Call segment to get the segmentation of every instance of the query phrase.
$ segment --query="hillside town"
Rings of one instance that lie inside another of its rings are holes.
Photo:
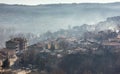
[[[85,24],[81,26],[75,26],[66,30],[62,29],[55,32],[51,32],[49,31],[42,35],[41,35],[40,39],[32,35],[32,37],[29,33],[28,36],[21,35],[13,36],[7,40],[5,41],[4,46],[6,47],[1,48],[0,51],[0,74],[118,74],[120,73],[119,68],[120,70],[120,26],[118,20],[120,20],[120,16],[115,17],[112,17],[107,19],[106,21],[100,22],[96,25],[89,25]],[[30,37],[35,39],[32,39],[37,43],[29,43],[33,41],[29,41]]]
[[[0,0],[0,74],[120,74],[120,0]]]
[[[28,42],[26,38],[19,37],[13,38],[5,42],[5,45],[6,47],[0,50],[0,71],[1,74],[69,74],[69,72],[62,70],[62,67],[59,71],[58,63],[59,64],[62,62],[63,58],[69,55],[80,54],[88,55],[86,54],[95,55],[101,55],[108,52],[112,54],[119,54],[120,52],[120,34],[119,30],[104,30],[106,31],[92,32],[86,32],[82,38],[74,37],[67,37],[63,36],[53,39],[53,38],[38,42],[38,43],[32,45],[28,45]],[[71,72],[71,74],[76,74],[78,73]],[[100,73],[104,74],[106,73],[102,72]],[[89,74],[94,74],[92,73],[86,73]],[[83,72],[82,74],[87,74]],[[88,62],[90,61],[85,61]],[[112,65],[111,67],[113,67]],[[68,61],[69,63],[69,60]]]

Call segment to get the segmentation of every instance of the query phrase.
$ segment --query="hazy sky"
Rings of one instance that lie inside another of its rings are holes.
[[[41,4],[45,4],[58,3],[87,3],[85,2],[89,3],[87,2],[94,3],[101,3],[114,2],[120,2],[120,0],[0,0],[0,3],[15,4],[23,4],[32,5]]]

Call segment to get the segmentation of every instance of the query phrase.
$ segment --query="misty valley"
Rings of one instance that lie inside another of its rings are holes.
[[[117,3],[108,3],[104,4],[100,3],[96,3],[64,4],[51,4],[31,6],[27,5],[16,5],[0,4],[0,74],[120,74],[120,3],[115,2]]]

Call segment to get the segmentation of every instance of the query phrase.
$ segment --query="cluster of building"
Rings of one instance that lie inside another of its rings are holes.
[[[68,54],[80,53],[78,52],[83,53],[92,52],[94,53],[102,51],[97,49],[100,49],[101,47],[107,49],[108,49],[112,52],[119,52],[120,50],[119,51],[120,45],[120,33],[117,32],[117,36],[112,38],[107,38],[109,39],[97,41],[95,38],[89,39],[90,38],[86,39],[79,39],[75,37],[68,37],[70,38],[66,37],[60,37],[56,39],[52,40],[48,40],[35,44],[31,46],[29,46],[29,49],[35,49],[42,53],[42,52],[46,52],[52,54],[50,55],[54,55],[60,57],[61,57]]]
[[[16,56],[19,54],[24,53],[24,51],[28,51],[33,50],[37,52],[35,53],[45,53],[43,52],[51,54],[52,56],[56,56],[58,58],[64,57],[65,55],[77,53],[85,53],[85,54],[89,52],[94,53],[99,53],[102,51],[98,50],[101,46],[102,47],[108,49],[110,49],[110,51],[115,52],[119,52],[120,46],[120,34],[119,32],[117,36],[113,38],[109,38],[108,40],[103,40],[105,41],[101,40],[100,42],[93,38],[91,39],[87,38],[89,39],[80,39],[73,37],[60,37],[56,39],[52,40],[48,40],[42,41],[38,43],[28,46],[27,45],[27,40],[24,38],[14,38],[8,41],[6,41],[5,46],[6,44],[6,48],[1,49],[0,52],[0,65],[1,69],[4,68],[8,68],[13,66],[17,59],[20,59]]]
[[[27,40],[24,38],[14,38],[12,39],[8,41],[7,40],[5,44],[6,46],[6,47],[0,50],[0,67],[2,71],[0,71],[1,73],[4,69],[4,72],[6,68],[7,70],[11,68],[9,67],[12,67],[17,60],[18,59],[17,54],[19,54],[26,50],[27,50]],[[15,74],[17,74],[16,72]]]

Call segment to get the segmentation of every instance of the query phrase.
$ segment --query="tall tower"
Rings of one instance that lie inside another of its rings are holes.
[[[9,49],[15,49],[19,51],[24,50],[28,49],[27,48],[27,40],[24,38],[14,38],[8,41],[6,41],[6,48]]]

